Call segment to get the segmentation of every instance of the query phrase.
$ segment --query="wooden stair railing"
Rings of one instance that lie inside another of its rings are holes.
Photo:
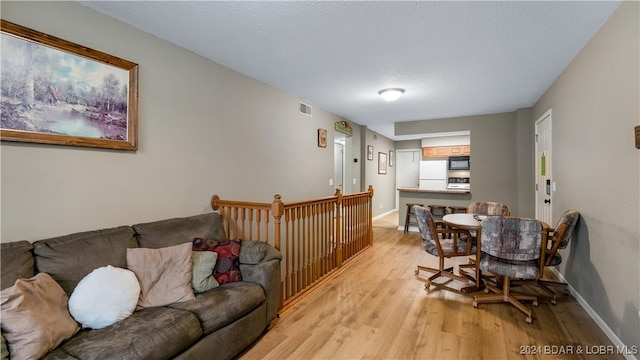
[[[257,240],[267,242],[282,252],[283,258],[281,265],[281,309],[290,306],[315,287],[326,280],[347,261],[353,258],[371,245],[373,240],[372,223],[372,207],[373,187],[369,186],[368,191],[344,195],[337,189],[333,196],[316,199],[286,203],[282,202],[281,196],[276,194],[272,203],[263,203],[223,200],[214,194],[211,200],[211,207],[220,213],[225,231],[230,239]]]

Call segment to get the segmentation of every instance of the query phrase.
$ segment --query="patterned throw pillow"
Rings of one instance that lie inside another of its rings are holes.
[[[215,266],[214,275],[219,284],[232,282],[243,281],[239,267],[239,259],[241,243],[241,239],[218,241],[210,239],[198,238],[193,239],[193,245],[192,249],[195,251],[212,251],[218,253],[218,258]]]

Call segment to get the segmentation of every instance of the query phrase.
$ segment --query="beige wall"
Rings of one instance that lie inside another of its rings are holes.
[[[373,216],[379,215],[395,209],[395,188],[396,178],[395,153],[394,156],[394,166],[387,166],[387,174],[378,174],[378,154],[381,152],[387,154],[387,162],[389,157],[389,150],[396,150],[394,141],[370,130],[366,128],[363,155],[363,160],[365,163],[365,178],[366,184],[373,185],[375,193],[372,200]],[[373,161],[368,161],[366,155],[366,145],[373,145]]]
[[[139,64],[139,151],[133,152],[1,142],[1,241],[33,240],[75,232],[200,213],[210,211],[209,200],[214,193],[229,199],[271,202],[275,193],[281,193],[285,202],[332,195],[335,189],[328,184],[333,175],[333,146],[317,148],[317,128],[329,129],[328,143],[333,144],[333,123],[341,118],[314,105],[312,118],[298,113],[300,99],[252,79],[73,2],[2,2],[0,6],[3,19],[129,60]],[[352,157],[360,158],[361,127],[353,123],[354,131]],[[355,170],[353,176],[361,184],[361,173]]]
[[[640,123],[640,68],[639,46],[640,42],[639,3],[630,1],[623,3],[535,105],[533,109],[534,120],[552,108],[553,154],[553,175],[558,188],[553,197],[553,211],[555,217],[568,208],[578,210],[582,215],[577,231],[577,236],[567,249],[560,252],[564,259],[559,269],[569,282],[615,334],[628,346],[640,346],[640,249],[640,151],[634,147],[633,128]]]

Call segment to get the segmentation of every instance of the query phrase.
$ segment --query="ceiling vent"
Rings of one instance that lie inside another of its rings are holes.
[[[304,103],[300,102],[300,111],[301,113],[311,117],[312,115],[312,106],[309,105]]]

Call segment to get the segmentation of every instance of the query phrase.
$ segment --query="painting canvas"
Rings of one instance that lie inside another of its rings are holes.
[[[379,151],[378,156],[378,174],[387,174],[387,154]]]
[[[134,150],[137,146],[137,64],[133,63],[10,23],[3,20],[1,38],[1,136],[3,141],[17,141]]]

